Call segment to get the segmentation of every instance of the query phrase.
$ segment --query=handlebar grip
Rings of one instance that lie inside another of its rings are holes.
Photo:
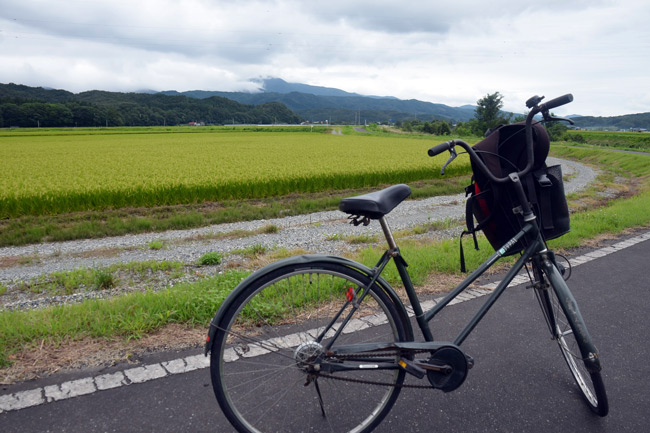
[[[452,140],[440,144],[433,147],[428,150],[428,155],[431,157],[435,156],[447,150],[450,150],[451,148],[454,144],[454,140]]]
[[[573,94],[567,94],[562,96],[561,96],[551,100],[545,103],[540,105],[540,111],[547,111],[552,109],[569,103],[573,101]]]

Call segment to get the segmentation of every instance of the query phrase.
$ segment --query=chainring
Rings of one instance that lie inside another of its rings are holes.
[[[467,359],[463,352],[457,348],[452,346],[447,346],[439,349],[429,358],[427,362],[432,365],[446,365],[451,367],[451,372],[443,372],[427,370],[427,377],[432,386],[445,392],[453,391],[463,384],[467,376],[468,370],[468,364]]]

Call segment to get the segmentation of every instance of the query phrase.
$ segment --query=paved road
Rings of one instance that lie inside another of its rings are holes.
[[[532,293],[520,286],[510,288],[463,345],[466,351],[475,358],[476,364],[462,388],[449,394],[433,391],[405,391],[377,432],[427,432],[437,430],[451,432],[544,432],[548,431],[609,432],[646,431],[650,416],[650,368],[647,361],[650,355],[650,343],[646,334],[650,327],[648,290],[650,282],[647,266],[650,255],[650,232],[642,231],[632,238],[635,242],[612,241],[616,248],[604,248],[593,254],[590,250],[577,251],[575,256],[584,258],[605,255],[577,266],[569,283],[578,301],[590,331],[601,353],[604,366],[603,374],[610,401],[610,415],[605,418],[594,417],[588,410],[578,395],[555,343],[550,340]],[[167,374],[163,378],[30,407],[0,413],[1,432],[232,432],[218,408],[209,383],[208,369],[197,369],[186,374]],[[438,339],[451,338],[484,298],[477,298],[451,307],[434,325]],[[72,375],[0,389],[0,408],[19,392],[79,378]],[[90,374],[114,373],[117,368],[100,372],[81,372],[79,377]],[[160,359],[149,359],[147,365],[159,365]],[[168,353],[167,360],[181,355]]]

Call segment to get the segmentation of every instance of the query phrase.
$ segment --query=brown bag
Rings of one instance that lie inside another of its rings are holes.
[[[494,184],[472,163],[473,173],[472,182],[466,189],[466,222],[467,228],[461,236],[461,270],[465,272],[464,254],[462,248],[462,236],[471,233],[477,250],[476,231],[482,231],[494,249],[498,250],[521,230],[523,224],[516,195],[510,183]],[[550,147],[550,142],[548,134],[542,125],[536,123],[533,127],[533,143],[534,163],[530,172],[521,180],[538,221],[542,235],[546,240],[558,237],[570,231],[569,212],[564,193],[561,166],[546,167],[545,163]],[[472,148],[496,177],[505,177],[510,173],[523,170],[528,163],[525,142],[525,125],[521,123],[509,125],[503,125],[488,133],[487,137]],[[508,251],[507,255],[518,253],[525,248],[524,242],[520,241]]]

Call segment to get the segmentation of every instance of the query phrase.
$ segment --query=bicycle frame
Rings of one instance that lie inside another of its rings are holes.
[[[546,246],[540,235],[538,226],[535,220],[526,223],[516,235],[475,270],[466,279],[428,311],[424,312],[407,270],[408,265],[395,244],[385,219],[381,218],[380,222],[391,248],[382,257],[374,268],[379,273],[392,258],[394,261],[412,307],[419,327],[426,341],[433,342],[434,338],[428,324],[431,320],[453,300],[463,292],[477,279],[500,259],[522,238],[532,241],[524,250],[521,256],[498,285],[490,296],[464,328],[453,341],[453,345],[460,346],[498,299],[515,277],[523,268],[527,261],[536,254],[546,251]]]

